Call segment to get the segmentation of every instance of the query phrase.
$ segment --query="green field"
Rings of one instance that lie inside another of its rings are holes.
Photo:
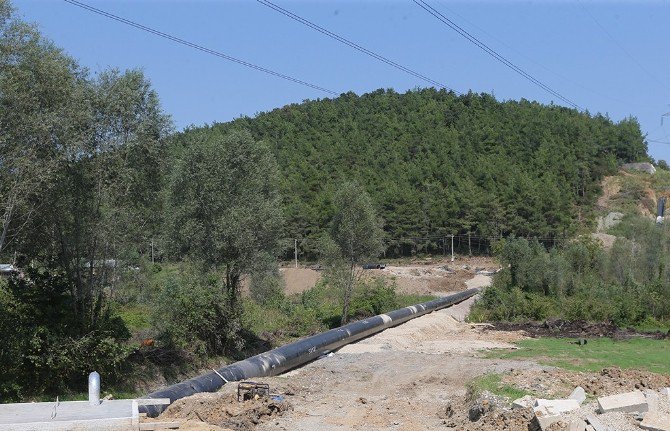
[[[656,340],[640,338],[619,341],[608,338],[589,339],[586,345],[582,346],[577,345],[575,339],[563,338],[541,338],[523,340],[517,343],[519,350],[490,352],[489,356],[504,359],[536,359],[540,364],[555,366],[576,371],[598,371],[607,367],[618,367],[624,369],[639,369],[664,374],[670,374],[670,340]]]

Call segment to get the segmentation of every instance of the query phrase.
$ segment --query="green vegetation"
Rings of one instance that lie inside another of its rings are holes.
[[[474,399],[480,394],[485,391],[501,397],[505,397],[511,400],[515,400],[526,395],[532,395],[531,393],[520,389],[508,384],[502,383],[502,379],[500,374],[493,373],[489,373],[474,379],[468,383],[467,388],[469,396]]]
[[[360,266],[363,261],[369,259],[374,259],[381,254],[383,250],[381,222],[376,215],[369,196],[362,187],[355,183],[344,183],[335,195],[334,200],[334,215],[330,233],[323,236],[321,247],[321,253],[327,269],[325,276],[329,284],[343,292],[343,310],[341,316],[341,325],[347,324],[349,318],[349,310],[354,287],[359,284],[362,273]]]
[[[611,321],[619,326],[666,327],[670,319],[670,229],[668,225],[656,225],[652,220],[630,216],[612,230],[619,236],[610,250],[603,250],[597,242],[584,236],[548,251],[536,241],[514,238],[501,241],[495,246],[504,268],[495,278],[492,287],[486,290],[482,298],[476,305],[470,319],[478,321],[542,320],[549,318],[560,318],[570,320]]]
[[[441,252],[443,238],[451,234],[503,237],[513,234],[524,237],[563,238],[576,232],[578,220],[587,218],[599,190],[601,176],[616,172],[617,163],[647,159],[646,148],[637,121],[631,118],[616,124],[603,115],[592,115],[557,106],[546,106],[525,100],[500,102],[490,95],[469,93],[461,96],[433,89],[422,89],[400,94],[390,90],[380,90],[360,96],[348,92],[333,100],[319,100],[290,105],[256,116],[186,131],[176,139],[185,139],[192,133],[219,133],[231,130],[249,130],[256,139],[266,141],[275,154],[281,173],[280,190],[283,196],[287,238],[298,238],[301,253],[309,258],[318,255],[320,236],[328,230],[333,213],[333,196],[340,182],[355,180],[366,188],[378,213],[383,215],[388,256]],[[467,239],[456,237],[456,245],[467,251]]]
[[[599,371],[607,367],[618,367],[624,369],[640,369],[663,374],[670,374],[670,340],[658,340],[639,338],[617,341],[607,338],[589,339],[586,345],[580,346],[575,340],[563,338],[538,338],[518,341],[519,350],[493,351],[491,357],[510,359],[534,359],[544,364],[577,371]]]
[[[537,236],[553,240],[571,235],[577,229],[576,218],[588,220],[603,175],[613,172],[619,162],[648,159],[638,122],[631,118],[615,124],[606,117],[524,100],[501,102],[487,94],[462,95],[427,88],[401,94],[383,89],[360,97],[348,92],[332,100],[310,101],[227,123],[175,132],[150,83],[139,70],[106,70],[93,75],[16,16],[7,1],[0,2],[0,263],[13,262],[21,270],[0,285],[0,398],[4,401],[76,393],[86,386],[86,375],[95,368],[118,391],[130,390],[139,370],[148,375],[160,372],[171,381],[217,358],[238,358],[292,339],[421,300],[400,295],[382,281],[360,279],[356,265],[383,252],[390,257],[442,250],[444,237],[455,234],[484,237]],[[481,318],[541,317],[560,313],[644,325],[662,324],[668,316],[668,267],[664,253],[669,242],[651,226],[639,225],[606,258],[591,245],[579,242],[548,253],[538,245],[511,240],[500,243],[501,257],[513,265],[500,275],[477,309]],[[296,238],[303,258],[321,257],[326,269],[321,285],[296,297],[285,298],[276,261]],[[240,293],[248,281],[251,299]],[[644,302],[639,299],[642,288],[649,296]]]

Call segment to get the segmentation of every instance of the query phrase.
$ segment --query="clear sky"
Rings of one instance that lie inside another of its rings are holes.
[[[549,1],[545,0],[469,1],[426,0],[433,7],[530,74],[591,113],[601,112],[616,121],[631,115],[638,118],[648,138],[669,144],[649,142],[651,156],[670,161],[670,116],[661,127],[661,115],[670,112],[670,1]],[[171,114],[177,128],[227,120],[310,99],[331,97],[324,93],[271,76],[174,43],[86,11],[60,0],[13,0],[22,18],[37,24],[43,34],[94,72],[110,67],[143,69],[159,94],[165,111]],[[146,1],[80,0],[91,5],[192,42],[341,93],[351,91],[361,94],[380,88],[392,88],[399,92],[429,84],[377,61],[292,20],[253,0],[225,1]],[[410,0],[379,1],[296,1],[274,0],[279,5],[392,60],[459,91],[491,92],[500,100],[524,98],[549,103],[565,104],[485,54]]]

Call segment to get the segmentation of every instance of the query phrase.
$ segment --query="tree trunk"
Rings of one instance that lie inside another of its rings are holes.
[[[352,261],[350,268],[349,276],[345,284],[344,295],[344,299],[343,310],[341,318],[341,325],[345,325],[348,321],[349,311],[354,282],[354,277],[355,265]]]

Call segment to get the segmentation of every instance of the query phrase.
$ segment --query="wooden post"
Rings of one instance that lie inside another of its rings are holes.
[[[454,262],[454,236],[452,233],[451,238],[451,262]]]
[[[297,239],[294,239],[294,248],[295,264],[295,268],[298,268],[298,254],[297,243]]]

